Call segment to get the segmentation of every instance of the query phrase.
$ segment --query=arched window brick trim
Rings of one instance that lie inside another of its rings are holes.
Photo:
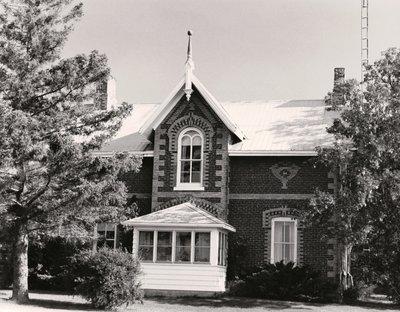
[[[181,132],[186,128],[191,127],[196,128],[202,132],[204,137],[204,151],[208,151],[212,150],[212,139],[214,135],[214,131],[212,125],[205,119],[190,112],[189,115],[181,117],[174,122],[169,128],[167,133],[169,140],[169,150],[172,152],[177,152],[178,146],[178,139]]]
[[[272,219],[277,218],[287,217],[292,218],[297,220],[297,258],[296,265],[303,265],[304,243],[303,235],[304,229],[304,223],[300,216],[299,210],[285,207],[278,208],[268,209],[263,212],[263,216],[264,238],[264,262],[270,262],[271,260],[272,228],[271,230]]]

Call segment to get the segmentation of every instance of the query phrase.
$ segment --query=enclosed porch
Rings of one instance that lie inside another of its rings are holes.
[[[142,286],[148,292],[160,291],[183,294],[196,292],[196,294],[221,292],[225,291],[227,257],[227,236],[229,232],[235,232],[235,228],[214,216],[204,209],[197,207],[195,203],[189,201],[178,205],[140,217],[125,221],[123,225],[133,228],[133,254],[141,259],[143,273]]]

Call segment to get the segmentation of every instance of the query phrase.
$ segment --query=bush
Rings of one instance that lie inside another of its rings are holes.
[[[113,250],[104,248],[95,253],[87,251],[77,254],[73,259],[70,274],[75,277],[75,284],[74,293],[88,300],[95,308],[110,309],[116,308],[125,304],[133,303],[137,300],[142,301],[143,293],[140,287],[139,277],[140,271],[139,261],[133,258],[131,254],[126,253],[120,250]]]
[[[332,301],[336,295],[336,285],[321,278],[320,274],[308,267],[302,267],[294,266],[294,263],[285,264],[281,262],[274,264],[264,264],[242,280],[239,280],[230,288],[229,293],[232,295],[267,299],[288,300],[315,301]]]

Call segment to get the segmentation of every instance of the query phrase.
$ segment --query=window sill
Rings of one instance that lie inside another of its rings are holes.
[[[204,191],[204,186],[192,185],[179,185],[173,188],[174,191]]]

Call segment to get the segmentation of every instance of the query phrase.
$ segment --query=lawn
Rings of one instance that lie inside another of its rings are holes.
[[[331,304],[324,305],[320,304],[312,304],[293,302],[288,302],[235,298],[208,299],[194,298],[150,298],[145,300],[144,304],[139,304],[133,305],[125,309],[126,312],[134,311],[143,312],[209,312],[207,311],[228,312],[240,311],[253,312],[278,311],[283,310],[286,312],[298,311],[339,312],[361,312],[384,311],[399,311],[399,307],[386,303],[365,303],[361,306],[354,306]],[[60,294],[39,293],[33,292],[30,295],[31,301],[29,305],[20,306],[8,300],[11,295],[10,290],[0,290],[0,312],[49,312],[74,311],[78,312],[91,311],[100,311],[92,309],[84,300],[79,298]]]

